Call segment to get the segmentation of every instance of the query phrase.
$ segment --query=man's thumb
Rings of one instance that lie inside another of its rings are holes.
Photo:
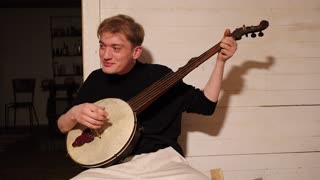
[[[226,29],[224,33],[224,37],[227,37],[231,35],[231,33],[230,29]]]

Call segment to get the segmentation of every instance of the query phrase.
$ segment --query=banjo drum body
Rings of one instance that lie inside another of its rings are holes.
[[[137,127],[137,122],[135,114],[132,110],[129,104],[124,101],[120,99],[114,98],[106,98],[93,103],[101,107],[105,107],[108,112],[107,123],[106,121],[105,125],[96,131],[93,131],[93,134],[98,133],[91,142],[75,147],[72,145],[76,138],[79,137],[86,128],[86,127],[78,125],[74,128],[68,133],[66,142],[67,148],[68,153],[72,160],[84,167],[93,168],[91,167],[109,166],[127,157],[132,150],[134,146],[139,138],[140,134]]]

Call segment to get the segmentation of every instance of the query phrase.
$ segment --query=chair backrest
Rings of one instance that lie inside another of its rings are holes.
[[[13,84],[14,100],[15,103],[20,102],[33,102],[35,86],[36,80],[33,78],[29,78],[27,79],[13,79],[12,82]]]

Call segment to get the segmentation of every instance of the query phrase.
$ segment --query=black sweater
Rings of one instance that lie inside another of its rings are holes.
[[[137,154],[153,152],[166,147],[171,146],[178,152],[183,155],[183,151],[177,141],[181,131],[181,118],[182,112],[189,112],[207,115],[213,114],[216,104],[205,97],[202,91],[180,81],[157,100],[137,116],[139,126],[142,126],[144,130],[139,141],[132,154]],[[118,98],[127,101],[168,73],[173,71],[163,65],[147,64],[143,64],[138,61],[135,66],[129,73],[122,75],[114,75],[106,74],[100,69],[93,71],[88,77],[79,90],[78,94],[73,103],[72,106],[87,102],[93,103],[104,98]]]

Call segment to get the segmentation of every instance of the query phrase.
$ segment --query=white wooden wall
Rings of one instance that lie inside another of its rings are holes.
[[[219,106],[213,116],[207,117],[191,114],[184,115],[183,132],[180,140],[187,154],[187,158],[193,166],[208,175],[210,169],[221,168],[223,172],[225,180],[299,180],[303,179],[316,180],[320,178],[320,80],[320,0],[271,0],[267,1],[245,0],[240,1],[196,0],[83,0],[83,28],[84,64],[85,78],[94,69],[99,68],[98,45],[96,30],[100,21],[107,17],[118,14],[127,14],[133,17],[144,26],[146,33],[144,47],[146,51],[142,60],[152,63],[158,63],[166,65],[174,70],[183,65],[192,57],[197,56],[220,41],[225,28],[234,29],[243,25],[258,25],[261,20],[269,20],[270,26],[265,32],[265,36],[261,38],[244,38],[238,42],[239,47],[237,53],[227,64],[224,76],[223,90],[220,97]],[[215,56],[185,78],[185,82],[192,84],[200,88],[204,86],[213,66]]]

